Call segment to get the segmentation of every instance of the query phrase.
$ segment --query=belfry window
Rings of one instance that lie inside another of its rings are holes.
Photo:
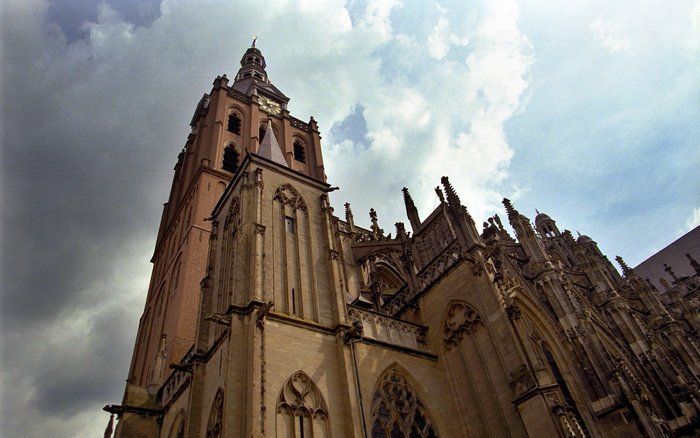
[[[265,135],[267,127],[265,124],[261,124],[259,130],[259,134],[258,141],[262,141]]]
[[[228,120],[227,130],[237,135],[240,135],[241,121],[241,120],[237,114],[233,113],[229,115]]]
[[[223,170],[225,170],[234,173],[236,172],[238,165],[239,154],[238,153],[233,145],[230,145],[225,148],[224,152],[223,163]]]
[[[297,139],[294,143],[293,147],[294,151],[294,159],[302,163],[306,163],[306,157],[304,145],[298,140]]]

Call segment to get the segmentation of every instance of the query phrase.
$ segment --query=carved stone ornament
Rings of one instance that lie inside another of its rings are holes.
[[[277,188],[273,197],[274,200],[278,201],[284,205],[289,205],[294,209],[298,209],[304,212],[307,212],[307,207],[305,202],[303,198],[299,192],[290,184],[285,184]]]
[[[446,314],[443,337],[446,349],[449,349],[454,346],[458,345],[464,335],[474,332],[479,326],[483,324],[481,318],[475,309],[463,302],[454,302],[448,310]]]

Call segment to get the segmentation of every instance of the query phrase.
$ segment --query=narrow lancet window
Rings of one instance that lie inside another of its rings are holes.
[[[294,159],[299,162],[306,163],[306,157],[304,145],[299,141],[295,141],[293,146],[294,148]]]
[[[223,170],[225,170],[234,173],[236,172],[238,165],[238,161],[239,155],[234,146],[230,145],[225,148],[224,152],[223,165]]]
[[[237,135],[240,135],[241,121],[241,120],[237,114],[233,113],[229,115],[228,119],[228,123],[227,130]]]

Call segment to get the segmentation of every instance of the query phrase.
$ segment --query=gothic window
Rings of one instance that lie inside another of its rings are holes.
[[[372,438],[433,438],[437,437],[432,421],[427,410],[420,400],[414,387],[397,369],[390,369],[382,378],[373,396],[372,403]]]
[[[240,117],[237,114],[233,113],[229,115],[228,120],[227,130],[237,135],[240,135],[241,121]]]
[[[224,152],[223,165],[223,169],[230,172],[235,173],[237,171],[239,155],[235,148],[232,144],[225,148]]]
[[[306,157],[304,145],[298,140],[296,140],[293,145],[294,155],[294,159],[299,162],[304,163],[306,162]]]
[[[265,135],[267,127],[265,124],[261,124],[259,129],[259,133],[258,140],[260,142],[262,141]]]
[[[324,438],[330,436],[328,412],[326,404],[320,391],[311,379],[302,371],[298,371],[290,377],[284,385],[278,398],[277,407],[277,438]]]
[[[207,427],[206,438],[221,438],[223,435],[223,407],[224,399],[223,390],[220,388],[216,394],[211,409]]]

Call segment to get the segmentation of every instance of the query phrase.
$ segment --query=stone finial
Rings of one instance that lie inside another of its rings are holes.
[[[659,278],[659,282],[663,285],[666,291],[668,291],[672,288],[671,287],[666,279],[662,278]]]
[[[421,224],[417,209],[411,196],[407,188],[403,186],[402,190],[407,216],[411,225],[415,234]]]
[[[665,263],[663,263],[664,269],[672,278],[674,283],[678,281],[679,279],[671,267]]]
[[[442,176],[441,181],[443,185],[446,195],[449,206],[457,207],[461,205],[461,202],[456,192],[450,182],[447,176]]]
[[[402,240],[406,238],[407,236],[404,223],[402,222],[396,222],[395,224],[397,236],[398,239]]]
[[[517,210],[513,207],[512,203],[508,198],[504,198],[502,202],[506,210],[509,219],[516,217],[519,214]]]
[[[615,257],[615,259],[618,263],[622,269],[624,276],[628,277],[634,273],[633,269],[628,266],[621,256],[620,257],[619,255]]]
[[[112,413],[109,420],[108,424],[104,432],[103,438],[112,438],[114,421],[114,414]]]
[[[350,205],[347,201],[344,205],[345,209],[345,215],[346,221],[350,227],[351,231],[354,229],[354,218]]]
[[[442,191],[440,187],[438,185],[436,188],[435,186],[435,191],[441,203],[445,203],[445,199]]]
[[[696,273],[696,274],[700,275],[700,263],[699,263],[688,253],[685,254],[685,255],[688,259],[689,260],[691,265],[694,269]]]
[[[493,217],[493,218],[498,226],[498,227],[500,230],[504,230],[504,227],[499,216],[496,213]]]
[[[378,224],[378,220],[376,211],[372,208],[371,208],[369,212],[369,215],[372,223],[371,228],[373,232],[374,238],[378,238],[382,236],[382,233],[380,228]]]

